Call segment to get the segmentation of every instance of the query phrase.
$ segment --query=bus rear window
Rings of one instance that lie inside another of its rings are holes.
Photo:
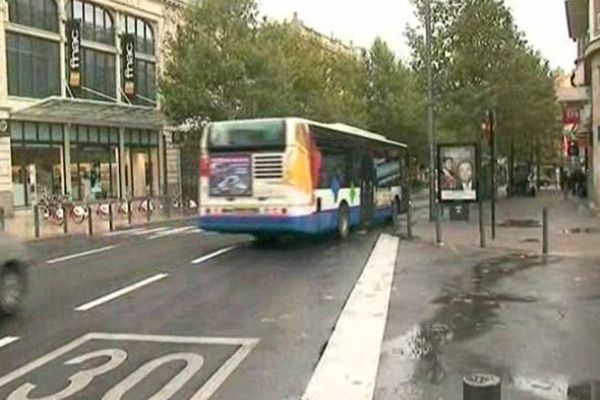
[[[244,121],[218,122],[214,123],[209,127],[208,142],[209,149],[225,150],[264,149],[283,149],[285,146],[285,124],[283,120],[278,121]]]

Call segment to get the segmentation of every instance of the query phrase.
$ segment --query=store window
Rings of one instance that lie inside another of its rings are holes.
[[[58,8],[55,0],[8,0],[9,20],[12,23],[31,27],[47,31],[58,32]]]
[[[91,201],[116,197],[118,184],[118,130],[113,128],[79,126],[71,127],[71,162],[70,169],[72,196],[74,200],[80,200]]]
[[[7,46],[7,57],[8,91],[9,95],[39,98],[60,94],[59,43],[52,41],[10,32],[6,32]]]
[[[112,16],[108,10],[96,4],[79,0],[67,1],[66,7],[68,18],[82,21],[82,31],[83,39],[87,40],[111,45],[115,45],[115,31]]]
[[[154,131],[140,130],[127,130],[125,134],[126,156],[126,173],[127,179],[126,184],[129,194],[138,197],[150,196],[158,194],[160,189],[160,178],[158,154],[158,133]]]
[[[64,167],[63,130],[61,125],[23,122],[12,122],[10,128],[11,133],[12,173],[12,180],[15,206],[25,206],[33,204],[46,197],[64,194]]]

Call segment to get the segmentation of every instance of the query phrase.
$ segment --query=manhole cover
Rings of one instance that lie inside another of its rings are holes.
[[[536,228],[541,226],[540,222],[536,220],[528,219],[510,219],[502,222],[499,226],[503,227],[522,228]]]

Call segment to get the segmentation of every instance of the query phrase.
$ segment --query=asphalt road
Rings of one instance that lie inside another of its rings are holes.
[[[344,242],[328,239],[289,242],[271,247],[258,247],[246,236],[213,235],[195,231],[189,220],[169,227],[151,228],[91,239],[80,237],[43,241],[31,244],[38,262],[30,271],[30,290],[24,311],[19,317],[0,321],[0,398],[11,400],[38,399],[229,399],[299,399],[304,391],[346,300],[365,264],[379,232],[356,234]]]

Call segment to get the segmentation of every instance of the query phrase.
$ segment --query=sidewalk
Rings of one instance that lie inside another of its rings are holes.
[[[584,202],[574,199],[564,200],[561,193],[554,191],[550,192],[541,192],[537,198],[526,198],[520,197],[498,200],[496,214],[496,240],[491,239],[491,214],[489,201],[484,204],[484,216],[486,247],[493,249],[515,250],[540,254],[542,246],[542,213],[545,206],[549,210],[549,245],[551,254],[567,256],[571,255],[576,256],[583,252],[593,255],[600,255],[600,246],[597,246],[600,235],[600,220],[596,215]],[[442,240],[447,247],[477,247],[480,243],[478,205],[472,204],[470,210],[470,220],[466,222],[448,221],[449,209],[445,210],[441,226]],[[413,218],[415,222],[414,231],[422,240],[435,241],[435,224],[429,223],[426,210],[422,209]]]
[[[557,194],[545,194],[537,198],[504,200],[499,204],[498,221],[533,219],[541,222],[541,208],[548,206],[551,218],[551,256],[540,257],[541,244],[525,241],[539,236],[539,228],[498,227],[498,240],[486,249],[479,249],[477,214],[469,223],[444,222],[445,247],[433,244],[434,227],[421,215],[414,231],[420,239],[401,242],[391,296],[387,327],[381,354],[375,400],[395,399],[412,400],[462,399],[462,376],[477,372],[494,373],[502,378],[502,398],[511,400],[594,399],[591,394],[600,376],[600,308],[597,303],[600,298],[600,222],[586,207],[571,201],[566,202]],[[589,233],[571,233],[574,228],[589,229]]]
[[[146,225],[150,223],[157,223],[192,218],[194,214],[186,213],[182,210],[173,210],[168,217],[163,210],[157,210],[151,213],[149,222],[145,212],[135,210],[132,214],[131,223],[130,225],[126,214],[116,213],[113,217],[113,226],[114,230]],[[32,210],[18,210],[12,218],[7,218],[5,222],[5,230],[10,234],[23,240],[35,240],[35,226],[33,212]],[[44,220],[40,214],[40,239],[59,237],[65,235],[64,230],[64,226],[56,224],[49,220]],[[92,229],[93,235],[101,235],[110,232],[110,225],[108,217],[102,217],[96,214],[96,207],[92,207]],[[72,218],[68,218],[68,235],[89,235],[89,222],[87,218],[81,224],[77,224]]]

